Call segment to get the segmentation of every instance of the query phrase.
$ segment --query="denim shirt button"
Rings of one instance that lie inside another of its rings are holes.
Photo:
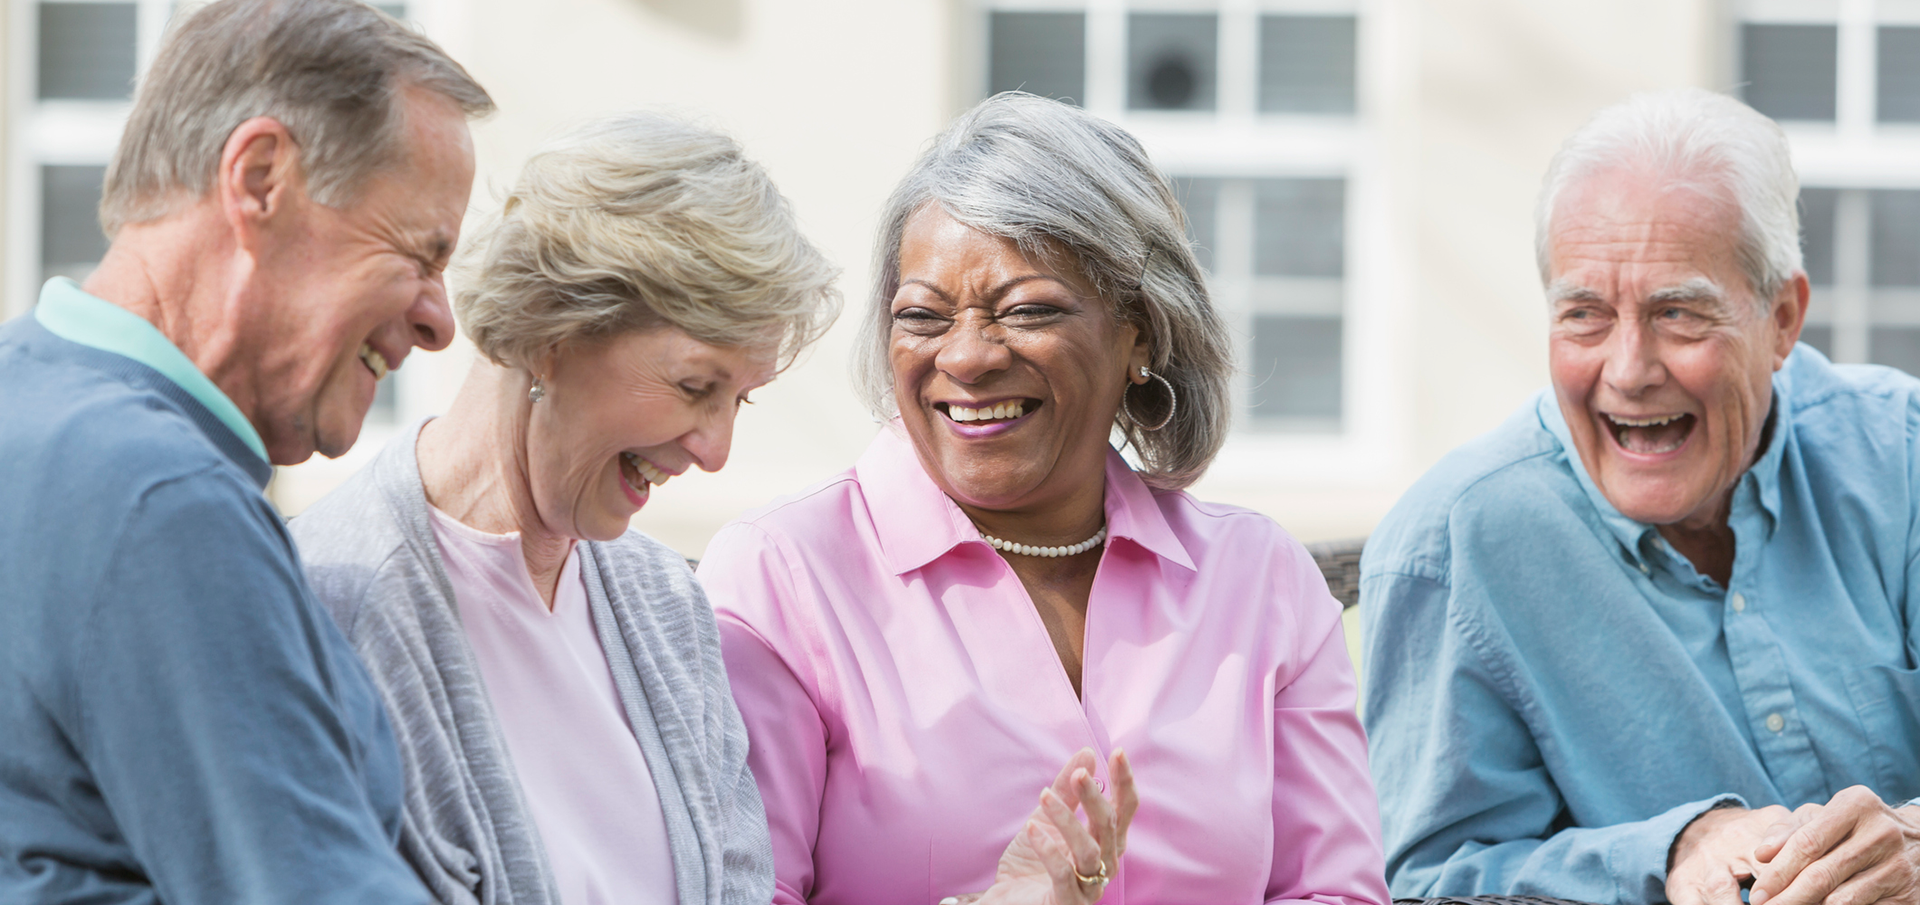
[[[1735,592],[1731,594],[1729,601],[1731,608],[1737,613],[1743,612],[1746,608],[1746,600],[1740,592]]]
[[[1769,730],[1775,733],[1783,731],[1785,724],[1785,718],[1777,712],[1769,715],[1766,719],[1766,725]]]

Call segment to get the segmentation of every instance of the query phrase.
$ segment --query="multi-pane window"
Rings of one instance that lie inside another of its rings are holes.
[[[1358,13],[1320,0],[1307,5],[1279,0],[1234,4],[1185,3],[1175,6],[1115,3],[1032,6],[1020,0],[997,0],[987,14],[985,91],[1024,90],[1086,107],[1135,131],[1176,182],[1200,262],[1208,271],[1213,297],[1239,338],[1239,423],[1264,431],[1325,433],[1342,431],[1346,414],[1348,219],[1351,154],[1324,151],[1327,142],[1347,148],[1357,130]],[[1297,151],[1300,133],[1326,139],[1314,154]],[[1249,155],[1247,134],[1271,150]]]
[[[1802,248],[1813,295],[1802,339],[1837,361],[1888,364],[1920,375],[1920,154],[1920,25],[1920,9],[1901,3],[1841,4],[1793,0],[1747,0],[1736,36],[1742,98],[1786,127],[1801,176]]]

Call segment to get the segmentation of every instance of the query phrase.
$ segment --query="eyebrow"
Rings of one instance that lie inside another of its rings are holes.
[[[1078,292],[1061,277],[1047,274],[1028,274],[1012,278],[993,287],[985,293],[985,297],[991,300],[997,300],[1018,285],[1035,280],[1045,280],[1057,283],[1078,297]],[[954,301],[950,295],[932,283],[923,279],[914,278],[901,280],[901,286],[914,285],[922,286],[950,304]]]
[[[1566,301],[1595,302],[1604,300],[1601,294],[1594,289],[1563,279],[1554,281],[1548,288],[1547,292],[1550,302],[1555,303]]]
[[[1675,286],[1664,287],[1649,294],[1648,301],[1656,303],[1697,301],[1724,301],[1725,293],[1717,283],[1705,277],[1695,277]]]

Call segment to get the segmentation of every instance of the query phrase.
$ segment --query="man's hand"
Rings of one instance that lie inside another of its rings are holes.
[[[1750,896],[1751,905],[1867,905],[1874,903],[1920,904],[1920,808],[1892,809],[1867,787],[1857,786],[1841,791],[1826,805],[1806,805],[1780,821],[1754,851],[1755,881]]]
[[[1754,873],[1753,854],[1770,832],[1793,816],[1785,807],[1773,806],[1757,810],[1726,808],[1707,811],[1694,819],[1677,838],[1670,853],[1666,886],[1667,899],[1674,905],[1742,905],[1740,882]]]

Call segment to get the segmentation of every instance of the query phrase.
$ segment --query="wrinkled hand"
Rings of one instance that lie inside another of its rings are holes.
[[[1920,905],[1920,808],[1893,809],[1863,785],[1842,790],[1827,805],[1806,805],[1777,821],[1754,851],[1755,881],[1749,898],[1753,905],[1870,905],[1875,902]]]
[[[1727,808],[1708,811],[1695,818],[1677,838],[1670,852],[1666,894],[1671,905],[1742,905],[1740,882],[1754,874],[1753,856],[1756,849],[1779,824],[1793,816],[1785,807],[1772,806],[1758,810]]]
[[[1113,877],[1126,846],[1126,833],[1139,804],[1129,763],[1123,751],[1116,751],[1108,764],[1113,786],[1113,797],[1103,796],[1094,775],[1095,753],[1084,748],[1069,759],[1051,785],[1041,792],[1039,804],[1009,845],[999,863],[994,884],[986,892],[941,900],[945,905],[1088,905],[1101,899],[1106,882],[1081,883],[1077,875]],[[1075,816],[1076,807],[1086,811],[1087,822],[1083,825]]]

